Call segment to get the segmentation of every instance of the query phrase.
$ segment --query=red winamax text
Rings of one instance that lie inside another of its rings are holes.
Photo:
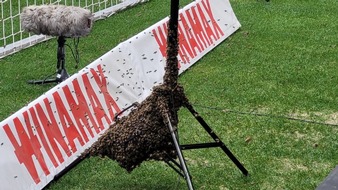
[[[55,168],[56,168],[65,161],[62,152],[69,157],[77,151],[75,140],[82,146],[94,137],[94,133],[97,134],[104,130],[103,119],[109,124],[113,122],[115,113],[120,112],[120,109],[113,98],[109,93],[107,89],[107,81],[101,66],[99,64],[96,72],[93,68],[88,72],[92,74],[91,80],[95,82],[99,88],[99,92],[94,90],[89,78],[88,73],[81,76],[83,83],[80,84],[77,79],[72,80],[73,92],[69,86],[62,87],[62,92],[53,92],[51,100],[45,98],[42,103],[38,103],[30,108],[22,114],[24,123],[17,117],[13,119],[15,130],[17,134],[17,139],[7,123],[3,128],[15,149],[15,154],[19,162],[25,166],[35,183],[37,184],[41,181],[37,171],[37,167],[32,159],[36,159],[39,165],[46,176],[50,174],[46,161],[48,158]],[[53,113],[51,103],[55,104],[56,110]],[[65,99],[61,98],[60,93],[64,94]],[[105,100],[100,102],[99,96]],[[106,113],[103,108],[107,108],[108,112]],[[46,154],[41,153],[43,148]],[[81,90],[81,86],[85,89],[85,91]]]
[[[179,14],[180,22],[178,27],[179,37],[179,55],[181,62],[185,64],[197,56],[196,50],[201,52],[212,45],[214,41],[219,40],[224,34],[214,17],[210,5],[209,0],[203,0],[194,6],[187,10]],[[163,23],[163,25],[156,28],[152,30],[152,32],[158,45],[163,57],[166,57],[167,23]],[[179,62],[179,69],[181,65]]]

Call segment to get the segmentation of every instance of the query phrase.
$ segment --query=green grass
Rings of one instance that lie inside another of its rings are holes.
[[[255,190],[266,189],[315,189],[338,163],[338,156],[336,152],[338,145],[337,136],[338,126],[310,123],[299,120],[291,120],[287,117],[337,124],[338,102],[338,63],[338,45],[336,14],[338,10],[338,1],[332,0],[309,1],[305,0],[272,0],[269,4],[262,0],[231,0],[232,6],[243,27],[202,59],[180,77],[180,82],[185,88],[187,96],[201,115],[245,166],[249,170],[250,176],[245,178],[220,149],[208,149],[184,151],[195,189],[251,189]],[[111,160],[98,158],[91,158],[85,160],[57,181],[53,182],[48,188],[52,190],[74,189],[186,189],[185,181],[162,162],[146,162],[129,174]],[[27,80],[44,77],[55,68],[55,49],[56,42],[52,40],[38,45],[0,60],[0,101],[2,105],[0,109],[0,120],[5,118],[53,86],[33,86],[26,84]],[[82,67],[94,60],[118,44],[146,28],[169,14],[169,1],[151,0],[150,2],[122,12],[104,21],[96,22],[92,34],[81,40],[80,45]],[[203,142],[210,140],[188,110],[182,109],[179,114],[180,142],[185,143]],[[67,67],[70,73],[77,71],[72,67],[70,55],[67,55],[69,61]],[[185,4],[190,1],[185,1],[180,4]]]

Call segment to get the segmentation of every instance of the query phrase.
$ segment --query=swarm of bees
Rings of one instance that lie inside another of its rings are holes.
[[[95,156],[106,156],[113,160],[117,161],[121,167],[125,168],[129,173],[143,162],[151,159],[161,161],[166,161],[170,158],[177,158],[176,151],[171,134],[169,130],[167,117],[169,117],[171,125],[176,129],[178,122],[178,117],[177,113],[180,108],[189,104],[188,100],[185,95],[183,87],[177,83],[178,75],[178,62],[177,58],[178,50],[177,26],[172,30],[169,26],[167,49],[167,57],[165,70],[165,74],[163,78],[163,84],[154,87],[151,95],[149,96],[126,116],[118,120],[112,125],[107,130],[90,148],[85,151],[84,155]]]
[[[172,126],[177,126],[178,122],[178,118],[177,113],[180,107],[187,101],[182,87],[178,86],[173,91],[164,85],[154,87],[152,94],[137,107],[130,112],[128,116],[123,117],[111,126],[107,130],[85,153],[91,156],[106,156],[113,160],[117,161],[121,167],[125,168],[129,172],[130,172],[144,161],[152,159],[155,160],[164,161],[169,158],[176,158],[176,151],[171,134],[169,130],[167,121],[164,116],[169,115]],[[176,96],[171,96],[173,92]]]

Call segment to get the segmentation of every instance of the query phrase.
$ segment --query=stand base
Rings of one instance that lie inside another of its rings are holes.
[[[178,141],[177,133],[177,129],[173,129],[168,116],[167,115],[168,125],[177,153],[179,159],[179,163],[175,160],[168,156],[165,162],[181,176],[186,180],[189,190],[194,190],[194,189],[190,174],[183,155],[182,150],[186,150],[206,148],[221,148],[223,151],[231,160],[241,171],[243,175],[248,176],[249,174],[246,169],[233,154],[220,139],[204,120],[193,108],[190,104],[187,104],[186,107],[209,135],[215,141],[213,142],[202,143],[192,144],[180,145]]]
[[[41,84],[56,83],[60,83],[67,79],[68,77],[69,79],[69,75],[66,70],[67,69],[62,69],[57,72],[56,77],[55,79],[47,79],[47,78],[43,80],[30,80],[26,82],[29,84]]]

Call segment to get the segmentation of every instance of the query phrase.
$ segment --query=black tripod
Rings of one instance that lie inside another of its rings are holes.
[[[187,108],[204,129],[215,142],[192,144],[184,145],[180,145],[177,135],[177,130],[173,128],[170,120],[169,115],[163,115],[164,119],[167,119],[168,127],[171,134],[176,151],[179,163],[174,159],[168,155],[165,161],[168,165],[172,168],[180,175],[185,178],[189,190],[193,190],[194,189],[190,174],[183,155],[182,150],[219,147],[224,151],[224,152],[241,171],[243,175],[248,176],[248,172],[245,168],[232,153],[220,139],[216,134],[208,125],[200,115],[196,112],[192,106],[184,96],[179,99],[186,99],[183,106]],[[168,26],[167,51],[167,63],[166,72],[164,77],[164,81],[171,85],[172,93],[176,87],[177,89],[177,76],[172,74],[178,74],[178,62],[177,58],[178,52],[178,28],[179,6],[179,0],[171,0],[170,20]],[[172,94],[172,96],[179,96],[179,94]]]
[[[65,44],[66,40],[64,36],[59,36],[57,42],[58,42],[57,59],[57,65],[56,78],[52,79],[49,79],[47,78],[43,80],[29,80],[28,83],[31,84],[40,84],[55,83],[59,83],[67,79],[69,76],[65,68]]]
[[[249,174],[246,169],[220,139],[212,129],[208,125],[204,120],[194,109],[189,103],[186,107],[209,135],[209,136],[213,138],[214,142],[202,143],[194,144],[180,145],[178,141],[177,130],[173,129],[168,116],[169,129],[173,139],[179,161],[179,164],[175,160],[168,156],[165,162],[181,176],[185,179],[189,190],[193,190],[194,189],[190,174],[183,155],[182,150],[186,150],[206,148],[221,148],[223,151],[231,160],[238,168],[242,173],[242,174],[246,176]]]
[[[182,150],[187,150],[207,148],[221,148],[223,151],[237,167],[241,171],[243,175],[247,176],[249,175],[248,171],[223,142],[205,121],[193,107],[189,102],[185,106],[199,123],[214,141],[215,142],[198,143],[194,144],[190,144],[180,145],[179,141],[177,128],[173,127],[170,120],[169,115],[165,115],[167,121],[168,127],[172,137],[177,156],[179,162],[178,162],[170,156],[168,154],[164,160],[168,166],[169,166],[181,176],[185,179],[189,190],[194,190],[193,184],[191,178]],[[118,116],[127,110],[134,106],[138,105],[137,101],[115,115],[115,121],[118,121]]]

